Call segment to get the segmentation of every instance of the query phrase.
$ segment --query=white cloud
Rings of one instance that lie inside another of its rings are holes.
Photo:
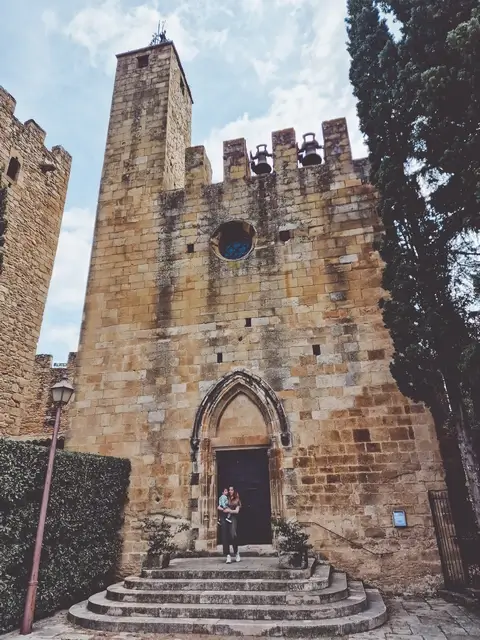
[[[49,291],[49,304],[55,309],[67,312],[77,310],[83,306],[84,297],[88,273],[92,237],[95,215],[90,209],[73,208],[64,213],[58,248],[54,266],[52,279]]]
[[[41,339],[39,343],[39,353],[48,353],[52,355],[54,362],[66,362],[68,353],[78,351],[79,333],[80,328],[78,322],[71,323],[64,323],[46,324],[42,329]]]
[[[56,31],[59,27],[58,19],[56,13],[52,9],[48,9],[43,12],[41,18],[44,25],[47,31],[47,32]]]
[[[52,10],[43,11],[42,20],[48,29],[59,31],[76,44],[85,48],[88,52],[91,65],[104,67],[107,71],[113,73],[116,65],[115,53],[143,48],[148,45],[159,24],[165,22],[168,38],[173,40],[183,61],[188,62],[198,55],[200,48],[221,47],[227,42],[228,29],[224,28],[216,30],[205,28],[205,14],[198,13],[198,7],[193,7],[192,0],[185,0],[179,3],[173,12],[163,13],[159,10],[155,0],[126,9],[122,0],[104,0],[92,6],[85,7],[75,14],[67,24],[61,25],[57,16]],[[210,14],[212,10],[210,0],[193,0],[204,6],[205,10]]]
[[[243,4],[245,11],[253,13],[259,15],[263,14],[264,7],[263,0],[243,0],[242,4]]]
[[[163,16],[156,7],[156,3],[142,4],[128,10],[124,9],[120,0],[106,0],[93,6],[86,7],[75,14],[68,24],[61,27],[55,14],[48,10],[43,13],[42,19],[46,25],[59,29],[70,39],[75,43],[86,48],[90,57],[90,61],[93,66],[101,65],[111,72],[115,69],[116,62],[115,54],[119,52],[137,49],[148,45],[150,37],[157,29],[159,22],[166,21],[168,26],[168,34],[175,42],[183,59],[187,61],[195,57],[199,51],[183,26],[176,12]]]
[[[67,352],[76,351],[78,344],[81,312],[83,308],[89,266],[89,262],[95,217],[92,210],[81,208],[71,208],[64,213],[59,241],[48,298],[45,316],[38,347],[39,352],[52,353],[55,361],[65,361]]]
[[[311,25],[314,36],[310,41],[298,35],[288,42],[288,30],[296,34],[298,26],[287,12],[284,13],[284,23],[268,55],[259,61],[251,60],[258,74],[269,74],[275,78],[277,86],[270,91],[269,99],[265,101],[269,106],[262,115],[251,117],[248,112],[221,127],[212,129],[204,143],[211,161],[215,180],[222,180],[223,150],[223,141],[240,137],[247,138],[248,148],[253,150],[257,144],[266,143],[271,147],[271,132],[280,129],[294,127],[299,141],[303,133],[314,131],[321,143],[321,122],[340,117],[347,117],[354,155],[362,158],[366,153],[357,125],[355,102],[348,79],[348,55],[344,43],[346,39],[344,22],[345,10],[344,4],[315,3],[311,0],[276,0],[280,3],[289,4],[312,3],[312,20]],[[293,41],[300,50],[298,68],[294,67],[293,74],[282,69],[282,63],[294,53]],[[275,75],[277,68],[282,71]]]
[[[291,15],[290,19],[285,20],[284,24],[279,29],[271,45],[263,51],[261,56],[253,55],[250,56],[250,62],[257,74],[259,81],[263,84],[269,83],[278,78],[282,71],[282,64],[291,56],[296,52],[299,35],[298,25],[295,18]]]

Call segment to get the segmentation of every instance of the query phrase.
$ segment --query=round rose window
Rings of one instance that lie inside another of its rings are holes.
[[[220,226],[212,239],[212,246],[216,254],[227,260],[239,260],[245,258],[251,251],[254,245],[255,231],[250,224],[243,221],[231,221]]]

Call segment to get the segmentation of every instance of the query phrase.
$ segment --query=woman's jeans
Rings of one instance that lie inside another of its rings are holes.
[[[223,553],[226,557],[226,555],[230,554],[230,545],[232,545],[234,554],[238,553],[238,545],[236,531],[236,523],[232,518],[232,523],[228,523],[224,517],[222,517],[221,526],[221,536],[223,548]]]

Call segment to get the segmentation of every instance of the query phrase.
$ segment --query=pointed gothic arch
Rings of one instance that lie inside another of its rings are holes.
[[[266,448],[268,452],[272,516],[278,517],[284,515],[283,468],[283,448],[291,446],[292,440],[287,418],[282,404],[272,388],[258,376],[244,370],[240,369],[227,374],[208,390],[197,410],[190,439],[192,467],[191,486],[191,517],[195,542],[194,546],[199,550],[215,548],[217,537],[217,494],[216,479],[217,465],[216,458],[218,445],[216,435],[223,414],[232,401],[240,395],[245,395],[260,412],[266,427],[267,437],[258,438],[255,444],[247,444],[247,448]],[[233,438],[230,444],[223,441],[219,450],[240,448]]]
[[[245,394],[257,407],[261,413],[272,437],[278,436],[283,447],[291,447],[291,436],[285,412],[282,404],[273,390],[267,383],[258,376],[241,369],[227,374],[211,387],[203,399],[197,411],[190,441],[192,453],[192,461],[196,460],[199,447],[202,438],[210,438],[212,425],[216,424],[220,416],[230,402],[239,394]]]

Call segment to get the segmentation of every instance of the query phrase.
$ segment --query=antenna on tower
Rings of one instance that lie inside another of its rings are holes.
[[[156,45],[167,42],[166,31],[166,21],[158,22],[157,32],[152,35],[152,39],[150,43],[150,46]]]

